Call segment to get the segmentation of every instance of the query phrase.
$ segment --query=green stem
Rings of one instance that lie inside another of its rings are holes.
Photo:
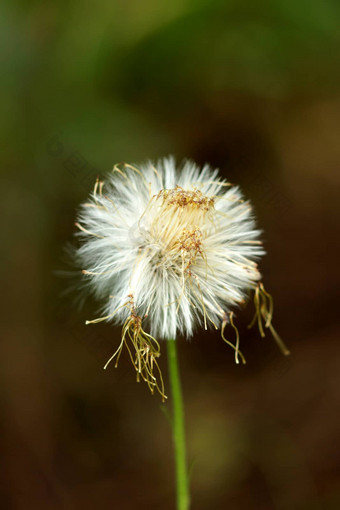
[[[189,488],[186,455],[186,449],[183,402],[180,378],[177,353],[177,346],[175,340],[169,339],[167,342],[167,349],[170,385],[171,389],[173,410],[173,421],[172,419],[175,460],[176,472],[177,510],[188,510],[190,502]]]

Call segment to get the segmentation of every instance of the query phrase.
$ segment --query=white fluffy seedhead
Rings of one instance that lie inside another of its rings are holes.
[[[103,316],[87,323],[103,320],[114,320],[123,324],[122,346],[128,336],[137,352],[136,370],[152,387],[154,383],[145,376],[149,369],[145,360],[149,361],[151,345],[155,347],[153,362],[159,350],[155,338],[174,338],[179,334],[191,336],[195,325],[203,324],[206,329],[209,323],[217,328],[222,326],[222,334],[227,321],[234,327],[231,310],[245,300],[250,290],[257,290],[258,299],[271,305],[271,301],[258,285],[260,278],[256,260],[265,253],[259,239],[260,232],[256,227],[251,206],[243,197],[239,189],[218,176],[218,172],[207,165],[201,169],[191,161],[187,162],[177,170],[173,158],[168,158],[153,164],[149,162],[137,168],[127,164],[116,165],[104,183],[97,181],[89,202],[82,206],[77,225],[81,242],[76,252],[76,257],[90,286],[103,305]],[[270,325],[271,313],[267,305],[260,309],[260,300],[256,314]],[[239,354],[237,341],[235,348],[236,362]],[[146,323],[150,336],[142,327]]]

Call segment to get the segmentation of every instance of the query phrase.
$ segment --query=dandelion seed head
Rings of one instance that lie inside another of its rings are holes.
[[[196,326],[221,328],[221,338],[235,351],[235,363],[246,360],[239,349],[240,337],[233,318],[235,306],[243,305],[253,290],[255,314],[250,326],[257,324],[261,337],[268,328],[282,353],[288,355],[289,351],[272,325],[273,299],[263,286],[257,262],[264,252],[250,203],[244,199],[240,189],[220,178],[217,171],[206,165],[202,169],[189,160],[178,169],[172,157],[158,161],[155,165],[150,161],[138,167],[123,163],[115,166],[104,182],[97,179],[89,201],[81,206],[77,223],[80,242],[75,252],[75,257],[88,286],[102,304],[102,316],[85,322],[91,325],[103,321],[114,321],[122,325],[121,341],[104,368],[114,359],[117,367],[124,345],[136,372],[137,381],[143,380],[153,394],[157,390],[164,402],[166,398],[161,370],[159,365],[160,345],[157,339],[176,338],[178,334],[191,336]],[[225,336],[227,324],[234,333],[234,343]]]
[[[229,184],[207,165],[200,169],[195,163],[188,161],[177,170],[173,158],[167,158],[159,161],[154,165],[150,162],[138,167],[126,164],[117,165],[104,183],[97,183],[88,203],[82,206],[78,220],[80,245],[76,252],[77,262],[83,270],[87,283],[101,303],[104,318],[123,324],[131,315],[131,299],[136,317],[142,317],[153,338],[174,338],[179,334],[190,336],[197,325],[220,327],[225,317],[234,307],[244,302],[250,290],[255,289],[260,277],[256,261],[265,253],[259,240],[260,232],[256,226],[251,205],[244,198],[238,187]]]

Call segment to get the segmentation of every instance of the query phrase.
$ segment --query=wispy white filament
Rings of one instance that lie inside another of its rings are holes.
[[[179,333],[191,336],[195,324],[220,326],[231,309],[243,302],[250,290],[255,288],[260,276],[256,261],[264,252],[259,239],[259,231],[256,227],[251,206],[243,197],[239,189],[219,177],[218,172],[206,165],[202,170],[192,162],[187,162],[177,171],[173,158],[168,158],[153,164],[149,162],[138,167],[122,164],[109,175],[104,183],[97,182],[89,202],[82,206],[78,221],[81,242],[76,255],[90,286],[103,305],[103,317],[123,324],[132,312],[148,325],[151,335],[157,338],[175,338]]]

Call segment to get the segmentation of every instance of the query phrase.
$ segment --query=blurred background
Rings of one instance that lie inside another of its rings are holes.
[[[233,352],[221,341],[218,333],[201,331],[190,341],[178,338],[186,406],[193,509],[340,509],[340,449],[339,422],[340,396],[338,299],[340,292],[338,243],[340,139],[339,4],[338,0],[208,0],[150,0],[78,1],[3,1],[0,6],[1,46],[0,131],[3,144],[1,172],[2,239],[1,288],[2,333],[0,346],[1,458],[0,508],[8,509],[174,509],[174,485],[171,431],[157,396],[151,397],[145,385],[137,385],[127,356],[122,356],[118,370],[101,369],[119,342],[120,330],[105,324],[85,328],[84,321],[93,317],[98,304],[89,301],[79,310],[64,292],[70,284],[57,273],[68,268],[63,249],[73,238],[77,205],[86,199],[96,179],[121,161],[135,163],[171,154],[179,161],[186,157],[215,166],[232,182],[238,183],[254,204],[268,254],[261,265],[265,286],[275,296],[275,326],[293,352],[289,359],[282,356],[269,336],[262,340],[256,330],[246,329],[253,310],[251,305],[236,314],[247,366],[235,366]],[[166,374],[166,354],[159,360]]]

